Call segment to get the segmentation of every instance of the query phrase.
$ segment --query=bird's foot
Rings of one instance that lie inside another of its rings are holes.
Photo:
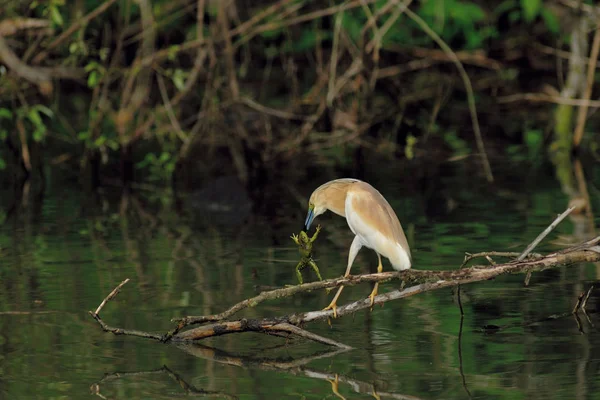
[[[335,379],[333,380],[327,380],[329,381],[332,387],[332,392],[339,398],[345,400],[345,397],[339,393],[339,378],[338,374],[335,374]]]
[[[369,296],[370,300],[370,304],[371,312],[374,304],[374,299],[378,292],[378,284],[376,283],[374,288],[373,289],[373,290]]]
[[[323,309],[323,311],[332,310],[333,312],[333,317],[336,318],[337,318],[337,309],[336,300],[335,300],[331,302],[327,307]]]
[[[372,392],[372,396],[377,400],[381,400],[381,397],[379,395],[376,391],[374,387],[373,386]]]

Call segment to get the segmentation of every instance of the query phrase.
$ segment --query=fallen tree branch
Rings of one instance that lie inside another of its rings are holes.
[[[222,313],[208,316],[194,317],[186,317],[178,321],[176,329],[164,335],[153,333],[111,327],[104,323],[97,313],[90,312],[103,329],[114,334],[138,336],[163,341],[195,341],[211,337],[240,332],[257,332],[267,334],[287,334],[306,338],[320,343],[343,348],[347,346],[329,339],[313,334],[298,327],[304,324],[333,317],[333,310],[319,311],[312,311],[271,318],[247,319],[243,318],[235,321],[222,321],[226,318],[246,308],[255,306],[263,301],[292,296],[297,293],[332,287],[349,286],[367,282],[383,282],[393,280],[400,280],[404,283],[420,282],[412,287],[398,289],[375,297],[374,304],[380,304],[429,291],[492,279],[500,275],[540,271],[563,265],[600,261],[599,236],[584,243],[538,258],[512,262],[490,266],[475,266],[468,268],[446,271],[409,270],[351,276],[283,288],[265,292],[237,304]],[[371,307],[370,300],[366,298],[338,307],[337,316],[348,315]],[[182,328],[192,324],[205,323],[216,322],[181,332]],[[106,301],[115,296],[108,295]]]

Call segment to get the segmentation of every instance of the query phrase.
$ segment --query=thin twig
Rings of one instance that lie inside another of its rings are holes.
[[[330,64],[328,82],[328,89],[326,98],[327,100],[327,105],[331,108],[334,97],[333,91],[335,86],[336,77],[336,73],[338,61],[340,50],[339,40],[343,17],[343,11],[336,15],[334,24],[334,28],[332,48],[330,60]]]
[[[462,345],[462,337],[464,320],[464,316],[462,313],[462,307],[461,309],[461,313],[459,329],[458,340],[458,346],[459,366],[459,370],[462,380],[462,385],[470,399],[473,398],[467,386],[466,379],[463,368]]]
[[[517,258],[517,262],[523,260],[555,227],[569,214],[577,207],[574,206],[569,208],[561,214],[541,233],[536,238]],[[528,286],[532,275],[531,271],[527,273],[524,281],[524,285]]]
[[[587,106],[589,107],[600,108],[600,100],[587,100],[567,98],[556,96],[552,96],[541,93],[520,93],[518,94],[497,97],[496,101],[501,104],[521,101],[540,102],[547,102],[557,104],[568,105],[580,107]]]
[[[171,123],[175,132],[182,142],[187,142],[187,137],[185,133],[184,133],[178,120],[175,114],[170,100],[169,99],[167,91],[166,86],[162,77],[160,74],[156,74],[157,81],[158,83],[159,91],[163,100],[164,108]]]
[[[579,310],[580,308],[585,295],[585,293],[580,293],[580,294],[577,299],[577,301],[572,311],[572,314],[576,314]]]
[[[109,301],[117,295],[122,287],[131,280],[127,278],[118,285],[107,297],[103,300],[94,313],[94,314],[98,315],[107,302]]]
[[[587,82],[583,97],[584,102],[591,98],[597,61],[600,50],[600,29],[596,28],[589,60],[587,74]],[[578,109],[577,122],[574,135],[573,142],[574,147],[578,147],[583,137],[587,114],[588,108],[588,102]]]
[[[592,291],[594,287],[594,285],[592,285],[588,290],[585,296],[581,305],[581,308],[584,312],[586,309],[588,300]]]
[[[478,119],[474,94],[470,79],[463,65],[454,52],[435,31],[430,28],[427,23],[416,14],[406,7],[405,12],[413,21],[419,25],[428,36],[437,43],[453,62],[457,67],[466,89],[469,109],[471,116],[472,124],[478,148],[482,158],[486,177],[489,182],[493,182],[494,179],[485,148],[482,135],[479,124]]]
[[[483,257],[492,257],[490,256],[498,257],[517,258],[523,253],[517,252],[508,252],[491,251],[487,252],[482,252],[470,254],[466,252],[465,257],[463,262],[459,268],[462,268],[472,260],[476,258]],[[538,258],[543,256],[539,253],[530,253],[527,257]]]
[[[530,243],[530,244],[517,258],[518,261],[522,261],[553,229],[577,207],[572,206],[563,212],[563,213],[556,217],[556,218],[543,232],[538,235],[534,241]]]
[[[459,284],[457,287],[457,301],[459,306],[460,312],[461,317],[464,316],[464,312],[461,297],[461,287]]]
[[[239,98],[239,102],[255,110],[264,114],[274,116],[282,119],[297,120],[305,120],[309,118],[309,116],[300,115],[285,111],[271,108],[258,103],[252,99],[246,96],[242,96]]]
[[[40,52],[37,56],[33,58],[32,63],[34,64],[38,64],[48,56],[50,50],[51,50],[59,45],[70,36],[78,29],[86,25],[90,21],[108,9],[117,0],[107,0],[99,6],[94,10],[81,18],[77,18],[73,24],[65,31],[55,39],[48,45],[44,51]]]
[[[0,22],[0,36],[9,36],[14,34],[20,30],[34,29],[47,28],[50,26],[50,21],[45,19],[23,18],[15,18],[13,19],[5,19]]]

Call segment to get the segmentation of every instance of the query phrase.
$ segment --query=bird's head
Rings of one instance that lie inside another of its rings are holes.
[[[313,220],[319,215],[323,214],[327,209],[325,202],[323,197],[319,191],[315,191],[310,197],[307,216],[305,222],[305,227],[307,232]]]
[[[354,179],[344,178],[327,182],[315,189],[310,198],[309,201],[308,213],[305,222],[306,231],[308,230],[313,220],[318,216],[329,210],[341,216],[345,217],[345,202],[347,191],[352,184],[360,181]]]

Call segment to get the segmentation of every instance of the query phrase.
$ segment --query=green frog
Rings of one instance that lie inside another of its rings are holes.
[[[302,275],[300,271],[309,266],[314,270],[318,277],[322,282],[322,278],[316,264],[312,257],[312,248],[313,242],[317,239],[318,235],[321,230],[321,225],[317,226],[315,234],[309,238],[305,231],[301,231],[299,235],[293,234],[291,237],[298,246],[301,257],[299,262],[296,267],[296,272],[300,285],[303,281]]]

